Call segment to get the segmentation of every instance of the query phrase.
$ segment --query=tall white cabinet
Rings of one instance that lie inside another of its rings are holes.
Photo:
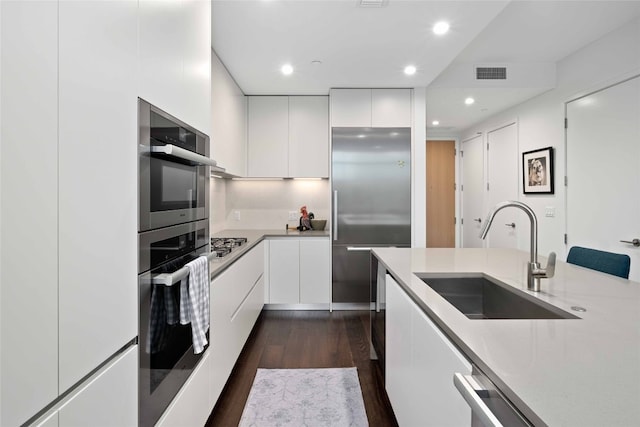
[[[58,395],[58,302],[58,181],[57,108],[58,6],[54,1],[0,2],[1,81],[0,176],[1,239],[0,254],[0,347],[2,351],[0,368],[1,396],[0,425],[20,425]]]
[[[75,2],[61,1],[59,5],[59,174],[58,210],[59,214],[59,323],[60,391],[66,390],[137,335],[137,224],[136,220],[137,204],[137,101],[136,96],[137,42],[137,6],[135,2]]]
[[[210,58],[210,3],[196,0],[165,2],[128,0],[108,1],[42,1],[0,1],[1,84],[0,177],[0,336],[2,352],[0,363],[0,425],[21,425],[32,418],[38,425],[84,425],[101,422],[105,425],[137,425],[137,347],[132,344],[138,332],[137,269],[137,102],[141,81],[145,80],[145,94],[155,96],[170,111],[207,132],[210,118],[209,62]],[[153,64],[153,52],[164,52],[164,41],[177,48],[182,76],[173,90],[174,78],[164,58]],[[166,38],[149,36],[148,27],[172,34]],[[161,13],[146,14],[150,8]]]

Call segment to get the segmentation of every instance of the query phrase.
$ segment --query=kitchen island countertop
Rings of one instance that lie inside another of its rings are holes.
[[[640,283],[635,282],[558,261],[554,278],[542,280],[541,292],[536,293],[526,290],[528,252],[505,249],[400,249],[374,248],[373,253],[408,294],[476,366],[480,368],[534,425],[567,426],[640,426]],[[581,319],[509,319],[471,320],[461,313],[413,273],[483,273],[575,315]],[[573,306],[585,307],[586,312],[571,311]]]
[[[209,263],[209,267],[210,279],[212,280],[239,258],[260,242],[266,238],[280,238],[293,237],[297,238],[314,237],[329,237],[330,233],[326,230],[307,230],[309,231],[266,229],[226,229],[212,234],[211,237],[243,237],[247,238],[247,243],[235,249],[228,255],[222,258],[212,259]]]

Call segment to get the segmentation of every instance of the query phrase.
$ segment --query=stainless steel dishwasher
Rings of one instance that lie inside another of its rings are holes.
[[[459,373],[454,374],[453,381],[456,387],[471,408],[472,412],[471,427],[509,427],[532,426],[532,424],[517,410],[488,378],[475,366],[473,366],[472,375],[466,375]]]

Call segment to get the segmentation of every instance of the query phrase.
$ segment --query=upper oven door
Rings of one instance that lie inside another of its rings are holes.
[[[139,232],[177,224],[208,218],[209,214],[208,196],[209,186],[209,166],[216,165],[214,161],[208,158],[209,150],[208,137],[140,99],[139,109]]]

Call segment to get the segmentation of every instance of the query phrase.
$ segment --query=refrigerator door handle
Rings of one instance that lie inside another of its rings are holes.
[[[333,217],[332,222],[334,227],[333,234],[333,240],[336,241],[338,240],[338,191],[334,189],[333,200]]]

